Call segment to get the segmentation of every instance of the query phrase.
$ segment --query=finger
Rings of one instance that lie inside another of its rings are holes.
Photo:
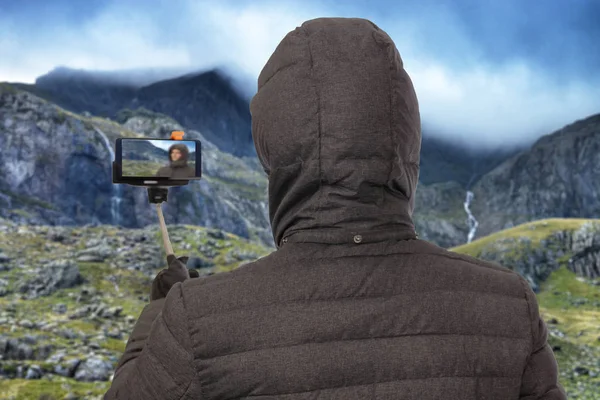
[[[187,268],[186,264],[182,262],[179,258],[177,258],[174,256],[169,256],[167,257],[168,265],[168,269],[173,270],[178,270],[182,268],[186,269],[187,271]]]
[[[189,257],[187,256],[180,256],[182,257],[178,257],[178,260],[182,262],[182,263],[187,265],[187,263],[189,259]]]
[[[152,284],[151,293],[151,299],[157,299],[165,296],[169,289],[168,284],[165,283],[164,280],[167,270],[163,268],[157,275]]]

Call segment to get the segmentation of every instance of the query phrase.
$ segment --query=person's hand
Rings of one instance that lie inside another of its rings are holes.
[[[189,257],[184,256],[176,258],[174,255],[168,255],[167,258],[168,268],[160,271],[154,279],[152,286],[150,299],[155,300],[165,298],[173,285],[178,282],[182,282],[190,278],[195,278],[199,277],[199,273],[194,269],[188,269],[186,265]]]

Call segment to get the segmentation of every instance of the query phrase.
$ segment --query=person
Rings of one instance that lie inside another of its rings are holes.
[[[168,177],[172,179],[181,179],[192,178],[196,176],[195,168],[189,165],[188,166],[189,149],[185,144],[178,143],[169,147],[169,165],[161,167],[157,172],[155,176],[162,177]]]
[[[558,366],[547,340],[548,330],[540,314],[535,294],[523,276],[499,265],[442,249],[417,237],[412,217],[419,171],[421,126],[417,97],[395,44],[385,32],[368,20],[355,18],[320,18],[307,21],[284,37],[260,73],[257,92],[251,101],[252,133],[260,162],[269,179],[269,215],[277,250],[234,271],[174,282],[164,298],[156,298],[143,310],[115,374],[107,399],[311,399],[489,399],[567,399],[558,379]]]

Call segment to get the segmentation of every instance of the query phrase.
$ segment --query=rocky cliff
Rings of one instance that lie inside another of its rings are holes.
[[[39,77],[34,85],[15,84],[16,87],[26,90],[56,104],[64,109],[80,114],[86,112],[96,116],[114,119],[120,110],[143,108],[170,116],[187,128],[202,132],[205,138],[216,145],[221,151],[241,157],[246,156],[256,156],[251,134],[250,114],[248,102],[240,96],[226,74],[219,70],[213,70],[189,74],[144,85],[137,85],[115,77],[118,73],[104,73],[63,68],[58,68],[43,76]]]
[[[123,124],[101,118],[74,114],[36,96],[3,83],[0,87],[0,135],[4,144],[0,151],[0,215],[22,223],[62,225],[85,224],[116,224],[126,227],[141,227],[156,222],[155,211],[148,205],[146,189],[112,184],[111,162],[114,157],[114,142],[117,137],[163,137],[172,129],[183,130],[182,126],[164,115],[146,112],[121,114]],[[236,157],[221,151],[197,131],[186,129],[186,138],[199,139],[203,144],[203,179],[190,183],[187,187],[173,188],[164,209],[168,223],[188,223],[210,227],[217,227],[241,236],[258,240],[267,245],[273,245],[268,217],[266,199],[266,177],[256,162]]]
[[[121,110],[142,108],[169,116],[186,128],[202,132],[205,138],[216,145],[221,151],[242,157],[256,157],[256,152],[251,138],[249,104],[233,87],[227,74],[218,70],[199,72],[166,79],[152,81],[151,77],[158,75],[147,72],[144,81],[142,72],[128,71],[107,72],[76,70],[60,67],[38,78],[35,85],[15,84],[19,88],[29,91],[70,111],[77,113],[89,112],[94,115],[118,120]],[[438,133],[431,133],[425,126],[422,147],[420,181],[425,184],[441,183],[454,180],[466,187],[516,152],[516,149],[471,150],[465,144],[446,139]]]
[[[50,102],[5,83],[0,88],[0,132],[7,145],[0,152],[0,200],[3,206],[0,214],[15,221],[31,224],[71,225],[76,224],[114,224],[134,228],[154,223],[156,216],[147,202],[145,189],[112,184],[110,170],[114,143],[117,137],[146,137],[169,138],[171,130],[184,130],[187,138],[200,140],[203,145],[202,169],[204,178],[183,188],[173,188],[165,208],[165,214],[169,223],[188,223],[220,228],[244,237],[256,239],[267,245],[273,245],[268,217],[267,180],[257,158],[253,156],[239,157],[223,152],[200,132],[183,126],[171,117],[142,108],[136,110],[124,109],[117,113],[115,121],[93,116],[86,112],[81,115],[63,109]],[[420,236],[445,247],[463,243],[467,236],[466,215],[461,205],[464,198],[464,189],[457,183],[435,183],[419,187],[415,219]]]
[[[25,94],[6,84],[21,95],[3,100],[4,115],[11,121],[20,121],[19,135],[31,128],[39,136],[40,125],[59,135],[68,134],[61,121],[61,115],[78,133],[70,140],[95,141],[107,137],[112,144],[118,136],[131,135],[166,138],[173,129],[184,129],[189,137],[203,141],[205,179],[184,189],[174,189],[167,213],[174,223],[195,215],[194,223],[223,227],[245,237],[260,237],[264,243],[270,243],[270,229],[266,214],[266,180],[254,153],[234,150],[236,145],[252,147],[247,101],[236,93],[223,75],[214,71],[189,75],[139,86],[83,71],[57,70],[39,79],[35,86],[17,85],[52,101],[44,103],[50,110],[54,101],[76,111],[91,109],[101,115],[112,116],[117,123],[85,112],[79,114],[61,109],[40,114],[35,111],[41,100],[33,96],[23,101]],[[568,126],[539,140],[530,148],[516,154],[514,149],[478,152],[424,133],[421,158],[421,170],[414,218],[420,237],[447,248],[467,242],[469,227],[465,205],[468,189],[475,194],[469,207],[479,224],[474,231],[477,238],[523,222],[552,217],[594,217],[598,215],[598,191],[594,182],[598,174],[598,115]],[[66,168],[64,184],[49,176],[24,186],[38,185],[35,192],[11,190],[27,168],[22,162],[5,167],[11,176],[0,183],[0,192],[4,202],[11,201],[12,218],[25,218],[23,204],[27,203],[27,213],[36,208],[35,217],[51,223],[118,223],[131,228],[154,222],[154,216],[147,211],[143,189],[114,186],[105,179],[105,164],[111,156],[98,145],[84,146],[76,153],[59,138],[60,146],[70,165],[85,165],[85,174],[75,173],[78,168]],[[31,151],[42,159],[54,159],[54,153],[40,150],[42,145]],[[101,162],[89,163],[93,157],[101,157]],[[40,123],[27,120],[33,114]],[[30,108],[26,102],[36,99]],[[45,172],[37,172],[36,176],[43,177]],[[60,211],[55,207],[60,198]]]
[[[574,219],[546,219],[524,224],[486,236],[471,243],[456,247],[452,250],[497,263],[518,272],[528,279],[533,289],[538,291],[540,283],[546,281],[552,272],[557,270],[563,266],[578,276],[588,279],[600,279],[600,220]],[[595,305],[600,308],[600,299]]]
[[[600,113],[576,122],[541,138],[529,149],[514,156],[481,178],[473,187],[475,198],[472,209],[480,224],[477,233],[479,238],[499,230],[537,219],[555,217],[597,218],[600,214]]]

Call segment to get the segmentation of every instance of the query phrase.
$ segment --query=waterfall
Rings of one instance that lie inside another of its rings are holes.
[[[466,194],[466,198],[464,204],[464,208],[466,213],[468,217],[467,222],[469,228],[468,239],[467,243],[470,243],[473,239],[475,235],[478,225],[477,221],[471,212],[470,207],[471,202],[474,196],[473,192],[467,190]]]
[[[113,184],[111,199],[111,213],[112,223],[115,225],[121,225],[121,212],[120,207],[122,200],[123,195],[122,184]],[[112,163],[115,159],[115,154],[110,142],[105,134],[101,130],[94,126],[95,131],[101,136],[110,155],[111,160],[110,167],[112,170]],[[110,175],[112,180],[112,171]]]

